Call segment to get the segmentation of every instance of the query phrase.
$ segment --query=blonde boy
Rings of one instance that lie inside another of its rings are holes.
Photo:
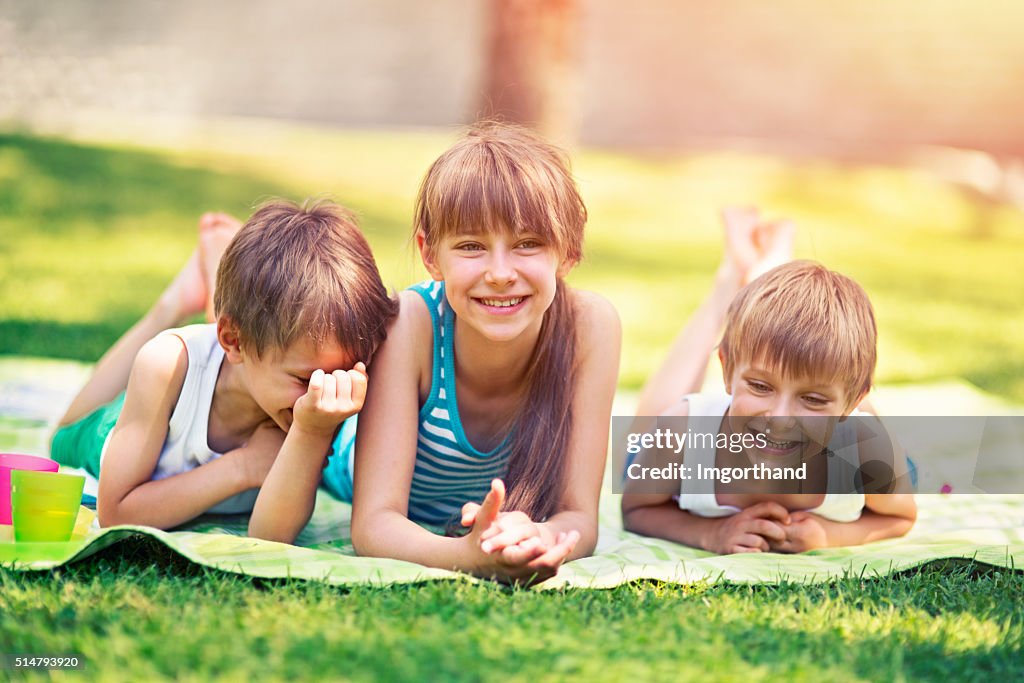
[[[685,418],[690,426],[700,422],[719,434],[746,435],[758,443],[739,452],[726,447],[690,448],[683,455],[687,463],[713,467],[801,467],[810,474],[806,485],[786,490],[751,482],[729,486],[720,481],[684,484],[677,491],[652,493],[628,485],[621,504],[626,529],[719,553],[752,552],[800,552],[822,547],[852,545],[903,535],[912,527],[916,513],[904,456],[887,441],[878,453],[878,440],[860,438],[864,424],[843,424],[870,390],[876,359],[876,327],[871,305],[863,289],[852,280],[810,261],[794,261],[770,270],[742,289],[729,306],[720,351],[726,394],[691,394],[661,414],[665,417]],[[882,492],[861,492],[877,463],[887,463],[889,476]],[[835,453],[854,454],[845,464]],[[838,493],[833,492],[837,479],[846,478]]]

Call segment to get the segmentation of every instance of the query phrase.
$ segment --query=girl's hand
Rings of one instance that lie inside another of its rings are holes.
[[[297,400],[293,409],[294,421],[293,426],[312,434],[331,436],[340,423],[361,410],[365,399],[368,380],[365,365],[361,361],[350,371],[337,370],[329,374],[320,369],[314,371],[310,378],[307,392]]]
[[[787,553],[799,553],[828,546],[828,537],[822,518],[812,513],[805,511],[797,511],[790,514],[790,522],[783,527],[785,532],[785,540],[771,544],[773,551]]]
[[[559,567],[572,551],[580,537],[577,531],[563,532],[554,538],[545,525],[533,522],[527,515],[518,511],[502,513],[500,509],[504,502],[505,492],[503,481],[495,479],[482,505],[467,503],[463,508],[463,526],[472,526],[471,532],[465,537],[473,554],[477,556],[476,574],[510,583],[537,583],[555,575]]]
[[[784,526],[790,522],[791,515],[782,505],[768,500],[751,506],[732,516],[721,518],[702,544],[705,549],[718,554],[727,554],[751,552],[766,552],[774,549],[787,541],[787,533]]]

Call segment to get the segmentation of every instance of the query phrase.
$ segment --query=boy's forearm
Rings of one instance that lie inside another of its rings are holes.
[[[660,538],[700,549],[706,549],[706,538],[708,532],[719,520],[697,516],[679,508],[675,502],[669,501],[660,505],[635,507],[623,513],[624,528],[628,531],[651,537]]]
[[[249,536],[280,542],[292,543],[311,518],[314,509],[316,493],[322,474],[323,466],[333,435],[305,432],[293,424],[264,482],[256,501],[248,528]]]
[[[119,501],[110,501],[101,495],[98,504],[98,516],[100,524],[105,527],[121,524],[134,524],[166,529],[185,523],[205,512],[218,503],[251,488],[236,463],[227,454],[195,469],[163,479],[147,481],[133,489]]]
[[[822,524],[825,530],[829,547],[853,546],[905,535],[912,528],[915,519],[900,516],[880,514],[866,509],[859,519],[853,522],[833,522],[829,520],[822,520]]]

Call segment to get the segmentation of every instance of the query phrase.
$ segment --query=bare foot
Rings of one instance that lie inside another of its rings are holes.
[[[208,296],[206,283],[201,269],[199,249],[195,249],[174,279],[160,296],[156,309],[166,327],[175,326],[190,317],[204,310]]]
[[[755,235],[760,223],[760,214],[756,208],[734,206],[725,208],[720,212],[724,228],[725,247],[724,266],[732,270],[742,284],[749,282],[748,272],[762,257]]]
[[[749,269],[747,277],[748,281],[755,279],[766,272],[793,259],[794,251],[793,246],[795,235],[795,226],[791,221],[785,220],[759,223],[754,232],[754,239],[761,256]]]
[[[207,320],[212,323],[215,319],[214,300],[217,268],[221,257],[232,239],[242,226],[241,222],[229,215],[222,213],[206,213],[199,220],[199,243],[198,252],[201,274],[205,284],[206,297],[204,303]]]

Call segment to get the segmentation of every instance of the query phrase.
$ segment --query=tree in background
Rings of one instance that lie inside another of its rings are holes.
[[[550,139],[564,145],[575,143],[578,125],[577,104],[577,78],[579,31],[579,0],[492,0],[489,4],[489,30],[483,94],[479,115],[485,118],[498,118],[531,126]]]

